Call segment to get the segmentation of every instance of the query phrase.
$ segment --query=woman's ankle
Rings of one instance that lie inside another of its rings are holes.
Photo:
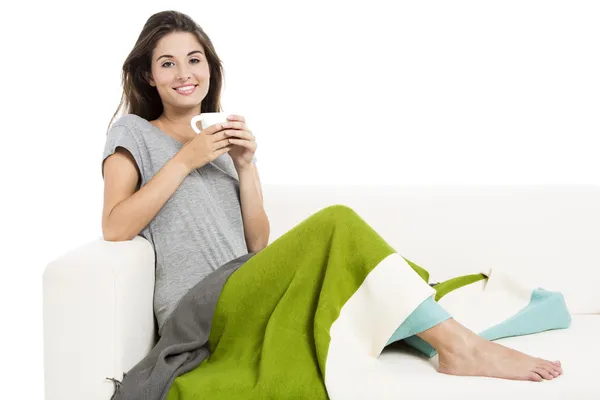
[[[431,345],[438,353],[449,352],[455,352],[459,349],[464,349],[469,345],[471,337],[473,333],[452,318],[450,318],[433,327],[416,335]]]

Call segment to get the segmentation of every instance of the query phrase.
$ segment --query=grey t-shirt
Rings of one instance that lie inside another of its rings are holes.
[[[244,235],[240,203],[239,179],[230,156],[226,153],[212,162],[191,172],[184,180],[154,218],[139,234],[153,245],[156,257],[154,309],[160,331],[165,321],[188,290],[210,273],[229,261],[248,253]],[[148,183],[157,172],[182,148],[183,144],[168,135],[148,121],[136,115],[128,114],[115,121],[109,131],[103,155],[103,161],[115,151],[116,147],[123,147],[133,155],[141,174],[140,188]]]

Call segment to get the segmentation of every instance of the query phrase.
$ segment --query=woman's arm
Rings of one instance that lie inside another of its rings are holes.
[[[248,165],[243,167],[236,167],[240,182],[240,199],[245,237],[248,249],[251,252],[257,253],[263,249],[268,245],[270,232],[270,224],[263,206],[262,190],[257,168],[253,162]]]
[[[104,163],[104,200],[102,222],[102,229],[104,240],[109,241],[125,241],[133,239],[153,219],[189,173],[189,169],[175,157],[169,161],[145,186],[136,191],[139,181],[139,177],[134,158],[128,151],[122,148],[118,148],[113,155],[109,156]]]

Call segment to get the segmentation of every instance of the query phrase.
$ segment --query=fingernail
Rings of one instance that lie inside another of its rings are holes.
[[[224,128],[228,128],[229,127],[228,123],[223,123],[222,126]]]

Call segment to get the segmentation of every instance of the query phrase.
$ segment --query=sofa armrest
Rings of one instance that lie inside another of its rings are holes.
[[[46,400],[108,400],[113,393],[114,385],[107,377],[121,380],[124,374],[143,358],[154,346],[156,338],[153,308],[155,254],[151,244],[142,237],[138,236],[131,241],[109,242],[99,239],[71,251],[47,265],[43,275],[44,360]]]

